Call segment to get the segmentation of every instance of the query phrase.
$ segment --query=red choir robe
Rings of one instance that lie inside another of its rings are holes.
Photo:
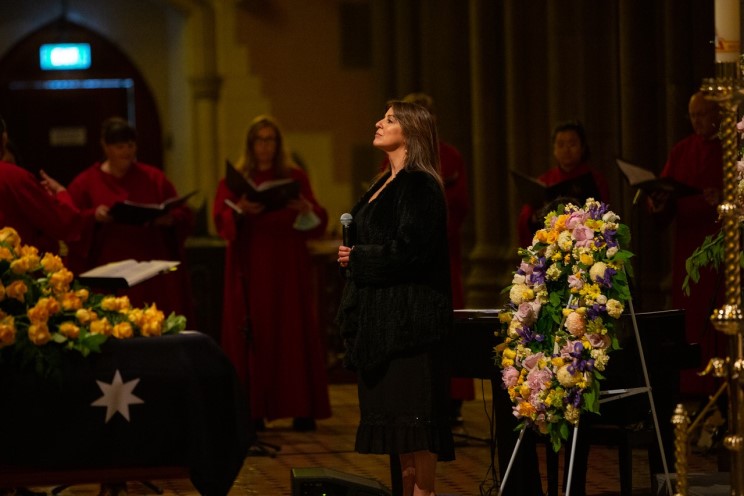
[[[609,186],[606,179],[603,174],[586,163],[581,163],[568,172],[557,166],[550,169],[545,173],[537,178],[547,186],[551,186],[567,180],[576,178],[586,173],[591,172],[601,198],[595,198],[607,204],[610,200]],[[522,208],[519,215],[517,226],[519,246],[526,247],[532,244],[535,230],[532,225],[531,219],[535,211],[531,205],[525,204]]]
[[[462,270],[462,260],[461,233],[465,218],[469,210],[469,194],[466,168],[460,153],[454,146],[440,140],[439,147],[441,174],[445,188],[445,195],[448,212],[447,234],[448,240],[451,280],[453,309],[461,309],[465,307],[464,288]],[[452,378],[450,395],[453,400],[473,400],[475,397],[473,380],[468,378]]]
[[[270,420],[289,417],[328,418],[331,414],[327,382],[325,338],[319,329],[310,254],[306,245],[307,238],[322,236],[327,225],[327,214],[314,197],[307,175],[298,167],[290,170],[291,177],[300,182],[302,196],[312,203],[314,212],[321,220],[321,224],[309,231],[299,231],[293,227],[298,211],[287,208],[250,215],[239,215],[224,203],[226,198],[238,202],[238,197],[227,188],[224,179],[219,182],[213,208],[213,217],[219,235],[228,241],[226,257],[223,318],[221,344],[246,387],[253,418]],[[272,171],[261,171],[253,179],[256,184],[275,179]]]
[[[675,203],[676,217],[673,234],[672,273],[672,303],[675,308],[685,309],[686,335],[688,343],[700,343],[702,360],[701,368],[705,367],[709,359],[716,356],[721,357],[726,353],[726,336],[714,329],[709,319],[713,310],[721,306],[724,298],[724,284],[721,267],[719,274],[707,269],[701,271],[701,277],[699,283],[691,283],[690,296],[684,294],[682,287],[686,272],[686,260],[703,241],[706,236],[717,233],[722,225],[718,222],[717,206],[710,205],[701,194],[679,198]],[[706,139],[698,135],[690,135],[673,147],[661,175],[704,190],[708,188],[722,190],[723,180],[721,143],[719,139]],[[710,377],[698,377],[698,369],[682,371],[681,391],[688,394],[703,395],[714,394],[717,382]]]
[[[174,219],[174,225],[166,227],[150,225],[131,225],[114,222],[104,223],[96,222],[94,214],[99,205],[110,205],[127,200],[140,203],[159,204],[178,195],[175,188],[162,171],[150,165],[134,162],[123,177],[118,178],[101,170],[101,163],[97,163],[80,173],[68,186],[68,190],[75,204],[80,209],[84,224],[80,242],[70,244],[70,260],[76,274],[103,264],[126,259],[134,259],[139,261],[160,260],[176,260],[182,262],[176,271],[154,277],[122,292],[127,295],[134,307],[154,303],[167,315],[173,312],[183,315],[192,323],[193,313],[188,269],[185,263],[184,242],[193,229],[193,212],[184,204],[169,211]]]
[[[48,252],[57,254],[59,250],[59,241],[71,241],[78,237],[80,226],[80,217],[67,191],[51,196],[31,173],[17,165],[0,161],[0,227],[12,227],[19,233],[23,244],[37,247],[41,253]]]

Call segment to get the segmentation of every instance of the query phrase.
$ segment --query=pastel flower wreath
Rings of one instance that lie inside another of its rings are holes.
[[[522,260],[508,288],[510,303],[498,314],[505,340],[496,348],[496,362],[502,369],[502,381],[513,403],[513,414],[525,425],[549,436],[554,449],[558,451],[583,412],[599,413],[600,382],[609,360],[609,352],[619,348],[613,325],[623,312],[631,297],[626,274],[630,271],[629,230],[605,204],[590,198],[582,208],[571,204],[561,205],[544,218],[544,227],[536,232],[531,246],[518,249]]]

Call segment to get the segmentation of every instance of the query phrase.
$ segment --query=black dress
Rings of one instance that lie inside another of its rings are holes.
[[[347,346],[347,363],[357,371],[359,402],[361,416],[354,449],[360,453],[397,454],[427,451],[437,454],[440,461],[454,460],[454,444],[449,421],[449,366],[442,339],[451,331],[451,300],[446,235],[446,212],[443,194],[434,180],[427,173],[402,171],[371,204],[368,200],[385,177],[367,193],[353,210],[356,240],[349,264],[349,277],[339,312],[339,321]]]

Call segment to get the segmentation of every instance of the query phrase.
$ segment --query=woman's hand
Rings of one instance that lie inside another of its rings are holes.
[[[667,209],[670,199],[670,193],[665,191],[654,191],[648,195],[647,200],[647,206],[648,210],[652,213],[659,213]]]
[[[40,170],[39,173],[41,177],[41,184],[50,194],[54,195],[62,191],[65,191],[66,188],[57,181],[47,174],[42,170]]]
[[[338,253],[338,257],[337,261],[341,267],[347,267],[349,263],[350,254],[353,249],[348,247],[341,245],[343,246],[339,246]]]
[[[244,215],[256,215],[264,211],[266,206],[261,203],[249,201],[244,194],[236,203]]]
[[[109,214],[109,206],[101,204],[97,207],[94,215],[97,222],[105,223],[113,221],[113,218]]]

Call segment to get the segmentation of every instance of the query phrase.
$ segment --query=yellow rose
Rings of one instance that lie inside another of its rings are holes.
[[[63,294],[60,298],[61,305],[64,311],[77,310],[82,307],[82,300],[74,293],[68,292]]]
[[[10,261],[14,259],[15,258],[12,252],[8,247],[4,246],[0,246],[0,260]]]
[[[71,321],[61,323],[59,327],[59,332],[65,336],[70,339],[77,339],[79,335],[80,328]]]
[[[74,278],[74,276],[72,272],[64,268],[63,268],[58,271],[53,273],[49,278],[49,283],[52,287],[55,293],[61,293],[67,291]]]
[[[44,254],[44,255],[41,261],[41,264],[44,270],[48,273],[56,272],[64,268],[63,262],[59,256],[48,252]]]
[[[90,329],[91,333],[96,334],[102,334],[107,336],[111,334],[112,329],[111,324],[108,322],[107,317],[99,320],[95,320],[90,323]]]
[[[547,243],[548,235],[547,231],[544,229],[539,229],[535,234],[533,239],[541,243]]]
[[[7,245],[11,247],[11,249],[16,250],[19,246],[21,241],[20,237],[17,232],[13,228],[9,227],[5,227],[0,230],[0,242]]]
[[[21,302],[24,302],[26,292],[28,291],[26,284],[20,280],[16,280],[6,287],[6,295],[7,297],[16,299]]]
[[[528,384],[527,384],[522,383],[519,387],[520,391],[519,390],[520,396],[521,396],[526,399],[529,398],[530,394],[531,394],[531,390]]]
[[[112,334],[115,337],[119,339],[124,339],[131,338],[133,334],[133,330],[132,325],[128,322],[122,322],[117,324],[113,327]]]
[[[75,315],[77,320],[82,324],[87,324],[98,319],[97,314],[93,311],[89,309],[82,308],[77,310]]]
[[[565,225],[568,218],[568,215],[564,214],[557,216],[555,223],[554,224],[554,229],[558,231],[563,231],[566,229]]]
[[[138,308],[134,308],[129,312],[127,316],[128,320],[138,327],[142,327],[145,319],[144,310]]]
[[[28,336],[30,341],[37,346],[41,346],[47,344],[51,339],[51,335],[49,331],[48,327],[46,323],[36,323],[30,325],[28,329]]]
[[[36,259],[36,265],[40,264],[39,263],[39,259],[38,254],[39,252],[37,247],[29,245],[22,245],[18,251],[21,258],[28,257],[32,259]]]
[[[14,317],[10,316],[4,316],[0,321],[0,348],[10,345],[14,344],[15,340],[16,332],[14,321]]]
[[[587,266],[591,266],[594,262],[593,254],[589,253],[581,253],[579,259],[581,263]]]

